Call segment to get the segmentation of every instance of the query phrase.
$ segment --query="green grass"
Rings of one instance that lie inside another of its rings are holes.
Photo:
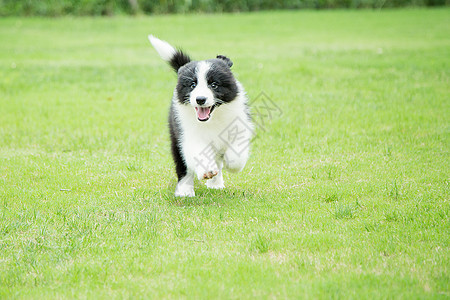
[[[255,14],[164,16],[125,18],[0,19],[0,298],[204,298],[383,298],[450,298],[449,121],[450,35],[449,8],[433,10],[286,12],[264,12]],[[252,155],[243,173],[225,175],[226,190],[210,191],[197,182],[195,198],[174,198],[175,174],[170,157],[166,120],[170,98],[176,79],[169,67],[161,61],[146,39],[149,32],[183,48],[200,60],[224,53],[234,61],[233,69],[253,100],[263,91],[283,111],[267,121],[252,144]]]

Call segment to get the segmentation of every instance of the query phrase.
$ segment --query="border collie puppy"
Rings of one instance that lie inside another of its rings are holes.
[[[232,172],[239,172],[245,167],[249,154],[249,143],[254,131],[247,104],[247,96],[240,82],[235,79],[230,69],[233,64],[229,58],[219,55],[213,59],[198,61],[191,61],[190,57],[181,51],[176,49],[166,42],[150,35],[149,40],[163,60],[167,61],[178,75],[178,81],[174,91],[169,114],[169,124],[172,155],[175,163],[178,182],[176,187],[175,196],[195,196],[194,187],[194,178],[205,180],[208,188],[219,189],[224,188],[222,169],[224,168]]]

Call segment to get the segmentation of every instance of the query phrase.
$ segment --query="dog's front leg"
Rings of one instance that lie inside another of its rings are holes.
[[[230,147],[225,153],[224,158],[224,163],[225,167],[228,171],[236,173],[236,172],[240,172],[244,167],[245,166],[249,156],[249,149],[248,147],[238,152],[235,151],[234,148]]]
[[[193,197],[195,196],[194,187],[194,175],[192,172],[188,172],[177,184],[175,192],[175,196],[180,197]]]
[[[211,179],[207,180],[206,182],[206,186],[211,189],[221,189],[225,188],[223,178],[222,171],[222,167],[223,163],[221,162],[218,163],[219,170],[218,174]]]
[[[189,168],[193,170],[197,176],[198,179],[201,180],[211,179],[220,173],[220,169],[217,163],[217,152],[213,144],[204,145],[200,143],[195,145],[186,151],[186,162]]]

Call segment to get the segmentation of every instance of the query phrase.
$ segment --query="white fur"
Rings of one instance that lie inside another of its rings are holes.
[[[205,122],[198,121],[194,106],[188,105],[183,105],[179,103],[178,98],[175,91],[173,99],[174,110],[183,130],[180,143],[183,155],[188,169],[188,173],[178,184],[176,190],[176,196],[194,196],[194,175],[200,180],[204,179],[204,175],[210,172],[217,172],[217,175],[206,181],[207,188],[213,188],[220,189],[224,188],[222,172],[223,167],[228,170],[234,172],[239,172],[244,168],[249,156],[249,143],[253,133],[253,126],[248,117],[246,110],[246,103],[247,99],[241,84],[237,82],[239,92],[236,99],[215,109],[212,113],[210,119]],[[233,140],[233,137],[228,136],[227,131],[231,128],[236,129],[240,134],[240,140]],[[206,148],[212,155],[213,159],[209,160],[204,154]]]
[[[176,49],[168,43],[153,36],[154,35],[150,35],[148,36],[149,40],[158,53],[162,59],[166,61],[170,61],[170,60],[176,52]]]
[[[185,196],[189,197],[193,197],[195,196],[194,187],[194,179],[193,174],[188,173],[183,179],[178,182],[175,192],[175,196],[181,197],[185,197]]]
[[[214,103],[214,96],[212,92],[208,87],[206,76],[211,64],[205,61],[201,61],[198,65],[196,71],[198,80],[197,85],[194,90],[190,94],[190,102],[193,107],[198,107],[196,100],[198,96],[203,96],[207,98],[206,103],[202,106],[212,106]]]

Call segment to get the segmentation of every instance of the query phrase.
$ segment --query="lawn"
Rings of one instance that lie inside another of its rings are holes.
[[[450,298],[449,120],[450,116],[450,8],[430,10],[412,9],[377,11],[293,11],[248,14],[46,19],[0,18],[0,298],[36,299],[101,298],[121,299],[156,298],[244,299],[249,298],[375,298]],[[222,53],[234,60],[233,70],[248,92],[257,127],[248,164],[240,174],[225,174],[225,191],[210,191],[197,181],[195,198],[174,198],[176,177],[169,149],[167,113],[176,76],[154,51],[146,37],[150,33],[183,48],[195,59],[206,59]]]

